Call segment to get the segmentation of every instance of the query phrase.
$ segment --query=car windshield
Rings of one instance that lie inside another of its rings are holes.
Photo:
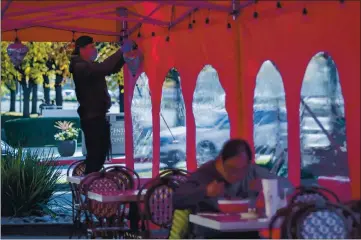
[[[196,119],[196,127],[199,128],[212,128],[218,125],[227,115],[226,113],[219,113],[212,116],[208,116],[210,115],[201,118],[201,116],[197,116]]]

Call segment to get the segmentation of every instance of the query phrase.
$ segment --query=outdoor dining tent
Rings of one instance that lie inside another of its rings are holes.
[[[253,132],[252,109],[256,76],[263,62],[270,59],[277,67],[282,76],[286,95],[288,126],[288,143],[289,177],[295,185],[300,184],[300,140],[299,117],[300,93],[305,70],[311,58],[320,51],[327,52],[336,63],[345,103],[345,110],[349,172],[352,188],[352,198],[360,199],[360,94],[360,1],[280,1],[282,7],[277,6],[276,1],[96,1],[2,1],[2,41],[14,41],[16,28],[18,37],[23,41],[71,41],[74,33],[75,38],[84,33],[93,36],[96,41],[117,41],[121,35],[122,21],[127,20],[130,37],[136,39],[145,58],[143,69],[149,79],[152,102],[153,140],[153,173],[159,173],[159,145],[160,105],[163,80],[170,69],[175,66],[182,78],[182,88],[186,111],[187,133],[187,167],[191,170],[196,168],[195,123],[192,111],[192,100],[198,74],[206,64],[210,64],[217,70],[220,81],[226,93],[226,105],[231,125],[231,137],[244,137],[253,144]],[[130,104],[136,79],[129,74],[125,74],[125,113],[126,159],[127,166],[133,167],[132,123]],[[128,8],[127,16],[116,10],[122,7]],[[207,17],[210,24],[204,23]],[[190,20],[193,26],[189,30]],[[141,37],[136,37],[140,31]],[[257,19],[254,12],[258,13]]]

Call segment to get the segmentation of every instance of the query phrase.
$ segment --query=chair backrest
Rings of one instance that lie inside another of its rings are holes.
[[[339,204],[334,204],[330,202],[314,202],[312,203],[306,204],[290,214],[290,219],[286,223],[287,238],[293,239],[297,238],[298,239],[335,239],[347,239],[351,238],[352,234],[352,229],[348,223],[342,211],[348,211],[347,208]],[[353,221],[358,221],[353,217],[352,215]]]
[[[114,178],[115,176],[115,180],[117,180],[120,187],[125,190],[135,189],[139,189],[140,187],[140,178],[138,174],[134,171],[126,167],[122,166],[112,166],[104,169],[101,171],[107,172],[111,172],[115,173]]]
[[[149,231],[149,221],[158,226],[164,229],[169,229],[172,223],[173,207],[173,201],[172,197],[176,187],[178,187],[174,183],[171,178],[158,178],[153,179],[145,184],[140,190],[138,194],[138,199],[139,209],[141,209],[141,203],[144,203],[142,218],[142,230]],[[146,190],[146,193],[142,202],[141,199],[142,193]]]
[[[88,207],[89,212],[93,214],[96,218],[101,219],[105,219],[121,215],[120,214],[119,210],[120,208],[120,204],[116,202],[104,203],[89,199],[87,193],[90,191],[98,193],[107,194],[114,192],[118,192],[122,191],[121,187],[119,186],[117,181],[114,180],[114,173],[102,172],[96,172],[98,173],[93,173],[86,176],[80,183],[80,187],[86,197],[86,200]]]
[[[191,174],[187,171],[182,169],[181,169],[170,168],[166,169],[157,176],[159,178],[169,178],[178,185],[185,182],[188,178],[190,175]]]
[[[316,186],[300,186],[295,189],[295,192],[292,197],[290,202],[293,204],[298,203],[309,203],[321,201],[330,201],[329,197],[332,197],[338,204],[340,201],[336,194],[329,190],[325,188]]]
[[[67,170],[67,176],[83,176],[85,171],[85,161],[83,160],[78,160],[80,161],[76,161],[69,165],[69,166]]]

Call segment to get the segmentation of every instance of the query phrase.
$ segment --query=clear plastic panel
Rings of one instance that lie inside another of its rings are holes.
[[[134,90],[133,95],[131,107],[132,120],[133,132],[133,156],[135,160],[135,170],[143,177],[151,177],[152,169],[152,154],[153,142],[152,105],[149,84],[148,78],[145,73],[142,73],[137,80]]]
[[[182,93],[180,76],[178,72],[174,67],[168,73],[163,84],[162,91],[160,118],[160,168],[171,167],[186,169],[186,128],[185,105]]]
[[[300,130],[301,152],[301,161],[303,170],[308,172],[316,176],[348,176],[347,148],[346,139],[346,124],[344,110],[344,102],[338,75],[337,69],[333,60],[327,53],[317,53],[311,60],[306,70],[302,86],[301,94],[300,113]]]
[[[282,78],[278,70],[271,61],[267,60],[262,65],[257,75],[254,95],[253,116],[253,122],[254,126],[253,131],[256,163],[267,167],[273,172],[283,176],[287,176],[287,168],[288,156],[287,152],[288,148],[287,114],[285,98],[285,93]]]
[[[228,115],[225,106],[225,93],[220,83],[217,71],[211,65],[206,65],[201,71],[197,79],[196,87],[194,92],[192,105],[196,128],[196,142],[197,160],[198,166],[216,157],[221,149],[225,141],[227,141],[230,137],[230,125]]]

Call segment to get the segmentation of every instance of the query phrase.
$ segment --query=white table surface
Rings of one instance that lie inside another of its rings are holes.
[[[189,217],[189,221],[194,224],[202,226],[208,228],[224,232],[233,232],[252,231],[256,231],[269,228],[270,219],[266,218],[250,219],[241,219],[240,214],[210,213],[209,214],[205,213],[200,214],[191,214]],[[279,222],[275,222],[275,227],[279,226]]]
[[[98,193],[89,191],[88,194],[89,199],[95,200],[99,202],[135,202],[137,201],[137,197],[139,190],[131,190],[127,191],[117,192]],[[141,200],[143,200],[143,198],[147,190],[143,190],[142,192],[142,196]]]
[[[79,184],[80,184],[81,180],[85,177],[81,176],[67,176],[66,180],[70,183]]]

